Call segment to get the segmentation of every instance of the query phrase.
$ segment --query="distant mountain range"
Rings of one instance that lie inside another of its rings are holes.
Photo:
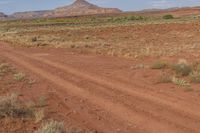
[[[122,12],[122,11],[116,8],[105,8],[99,7],[84,0],[76,0],[73,4],[66,6],[57,8],[53,10],[36,11],[18,12],[8,16],[2,13],[0,13],[0,19],[26,19],[43,18],[48,18],[61,17],[74,16],[87,15],[104,14],[109,14],[118,13]]]
[[[107,14],[116,14],[121,13],[125,14],[130,13],[128,14],[145,15],[156,15],[171,14],[178,17],[181,16],[196,15],[200,15],[200,8],[199,6],[195,7],[183,7],[181,8],[177,7],[166,9],[148,9],[140,11],[134,12],[124,12],[120,10],[117,8],[106,8],[100,7],[90,3],[85,0],[76,0],[75,2],[70,5],[62,7],[57,8],[53,10],[34,11],[20,12],[15,13],[11,15],[5,15],[5,14],[0,12],[0,20],[20,19],[26,19],[45,18],[51,18],[62,17],[75,16],[88,15]]]
[[[191,16],[200,16],[200,6],[195,6],[197,7],[176,7],[165,9],[148,9],[140,11],[135,12],[133,13],[142,14],[154,16],[161,16],[167,14],[171,14],[175,16],[176,17]]]

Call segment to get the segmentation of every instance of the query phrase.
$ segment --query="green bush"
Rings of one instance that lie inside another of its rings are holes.
[[[170,14],[166,14],[168,15],[164,15],[163,18],[164,19],[174,19],[174,16]]]

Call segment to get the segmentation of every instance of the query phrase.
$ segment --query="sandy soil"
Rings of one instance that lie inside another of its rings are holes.
[[[146,58],[143,60],[138,60],[124,59],[115,57],[111,57],[90,55],[82,55],[68,52],[64,49],[44,48],[14,48],[2,43],[0,45],[0,56],[13,64],[30,75],[37,77],[37,85],[33,89],[22,91],[25,99],[33,99],[42,94],[46,96],[48,100],[47,113],[50,116],[64,122],[69,127],[76,127],[86,132],[111,133],[200,133],[200,108],[199,85],[194,86],[195,91],[189,92],[184,91],[184,89],[171,84],[157,84],[156,81],[161,72],[157,70],[145,69],[132,69],[132,66],[141,63],[151,63],[158,59],[154,58]],[[178,57],[165,57],[165,59],[173,61],[179,58]],[[193,60],[192,58],[186,56],[184,57]]]

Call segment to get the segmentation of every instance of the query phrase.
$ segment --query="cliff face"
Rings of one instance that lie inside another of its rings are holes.
[[[58,17],[75,16],[86,15],[99,14],[116,13],[122,12],[119,9],[115,8],[105,8],[99,7],[84,0],[76,0],[73,4],[66,6],[58,8],[57,8],[54,10],[43,11],[39,11],[25,12],[15,13],[9,16],[9,18],[22,19],[40,18],[46,17],[44,18],[53,17]]]

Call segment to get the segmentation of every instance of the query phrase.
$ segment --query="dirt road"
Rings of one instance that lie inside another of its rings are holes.
[[[200,133],[200,97],[193,92],[189,93],[170,85],[158,85],[154,83],[155,77],[158,72],[151,70],[139,70],[131,69],[131,66],[139,62],[138,60],[129,60],[118,58],[87,55],[81,55],[68,52],[63,49],[59,49],[23,48],[13,48],[1,42],[0,47],[0,56],[8,60],[30,74],[36,75],[39,79],[44,80],[43,84],[48,84],[49,86],[53,86],[55,93],[52,93],[50,99],[50,103],[58,112],[63,120],[69,121],[73,124],[83,128],[88,131],[108,133],[190,133]],[[38,92],[36,88],[32,95],[37,95]],[[44,93],[49,91],[45,88],[43,88]],[[152,60],[147,58],[146,62],[150,62]]]

